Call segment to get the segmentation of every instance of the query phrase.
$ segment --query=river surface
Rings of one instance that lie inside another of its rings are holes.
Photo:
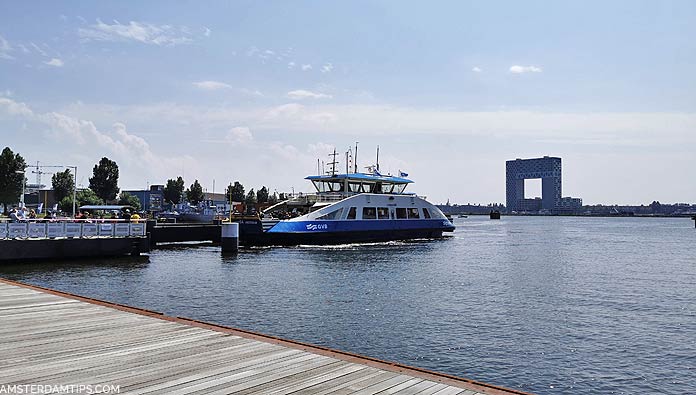
[[[696,394],[696,229],[690,219],[624,218],[507,217],[497,222],[481,216],[455,220],[457,231],[445,240],[323,247],[267,248],[241,252],[237,257],[222,257],[217,246],[156,249],[148,259],[123,259],[37,264],[0,267],[0,276],[86,296],[269,334],[398,362],[540,394],[612,393]]]

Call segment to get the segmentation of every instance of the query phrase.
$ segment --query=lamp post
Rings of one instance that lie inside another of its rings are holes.
[[[76,201],[77,181],[77,166],[65,166],[68,168],[72,168],[74,171],[74,181],[73,199],[72,215],[74,219],[76,216]]]
[[[23,170],[18,170],[14,172],[17,174],[22,174],[22,191],[20,199],[20,206],[23,207],[24,207],[25,201],[24,197],[25,193],[25,183],[26,185],[25,171]]]

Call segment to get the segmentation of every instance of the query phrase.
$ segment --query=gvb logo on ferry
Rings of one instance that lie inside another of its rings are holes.
[[[311,231],[318,230],[327,230],[328,228],[328,224],[307,224],[306,227],[307,230],[313,230]]]

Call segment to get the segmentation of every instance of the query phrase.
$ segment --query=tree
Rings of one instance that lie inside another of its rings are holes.
[[[236,182],[235,180],[234,185],[230,185],[228,188],[227,194],[231,199],[234,202],[244,202],[245,200],[245,191],[243,185],[237,181]]]
[[[274,204],[278,203],[279,200],[278,195],[275,191],[269,198],[268,201],[269,204],[274,205]]]
[[[195,205],[204,200],[205,196],[204,196],[202,187],[197,179],[196,179],[189,189],[186,190],[186,197],[189,202]]]
[[[136,210],[140,210],[141,206],[140,200],[135,196],[130,194],[130,193],[124,191],[120,193],[119,198],[118,204],[121,205],[132,206]]]
[[[25,180],[25,172],[26,164],[24,158],[18,154],[13,153],[9,147],[5,147],[0,155],[0,201],[4,206],[4,212],[6,216],[8,212],[8,205],[16,203],[21,200],[20,196],[22,192]]]
[[[245,199],[245,203],[248,205],[252,205],[257,203],[256,193],[255,193],[253,188],[252,188],[247,195]]]
[[[111,201],[115,199],[119,191],[118,184],[119,172],[118,165],[114,162],[105,157],[103,157],[93,169],[93,176],[89,180],[89,188],[104,202]]]
[[[77,205],[76,203],[77,208],[84,205],[98,205],[104,202],[95,192],[90,189],[85,189],[77,191],[76,195]],[[59,203],[59,209],[64,212],[68,213],[72,212],[73,203],[73,199],[72,195],[68,195],[62,199]]]
[[[74,190],[75,184],[74,177],[71,173],[69,168],[64,171],[55,173],[52,177],[52,186],[54,193],[55,201],[59,202],[63,199],[68,196],[72,196]]]
[[[269,195],[268,189],[264,186],[262,188],[257,191],[256,196],[257,202],[261,204],[268,203]]]
[[[661,212],[662,205],[661,204],[659,201],[653,201],[650,205],[652,212],[652,213],[656,214]]]
[[[168,180],[163,192],[165,201],[167,201],[173,204],[179,204],[183,195],[185,187],[183,178],[180,175],[176,180],[172,179]]]

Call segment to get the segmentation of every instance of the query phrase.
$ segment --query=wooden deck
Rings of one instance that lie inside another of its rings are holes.
[[[230,394],[427,394],[524,394],[520,392],[341,352],[225,327],[179,318],[165,316],[155,312],[118,305],[0,279],[0,385],[117,385],[120,393],[175,394],[193,393]]]

